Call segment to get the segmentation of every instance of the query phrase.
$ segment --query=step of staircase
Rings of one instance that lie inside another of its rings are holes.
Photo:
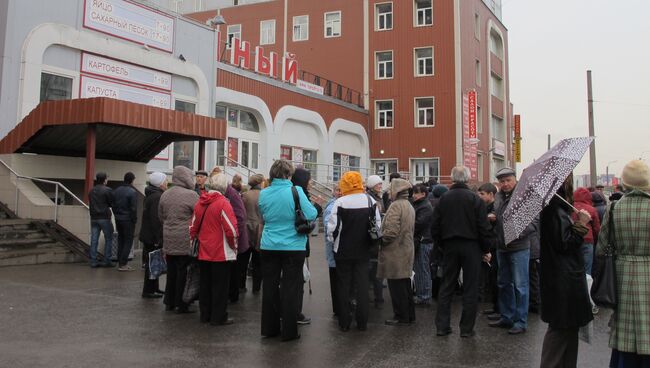
[[[84,260],[80,256],[76,254],[46,231],[39,224],[38,220],[14,219],[6,219],[0,219],[0,267],[5,266],[28,265],[50,263],[61,263],[78,262]]]

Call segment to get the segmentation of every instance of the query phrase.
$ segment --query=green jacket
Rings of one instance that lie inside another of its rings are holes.
[[[609,346],[620,351],[646,355],[650,355],[650,194],[637,190],[632,190],[617,202],[614,210],[613,217],[616,251],[616,267],[618,298],[617,309],[612,315]],[[608,243],[611,230],[609,225],[610,207],[608,207],[604,217],[598,242],[597,255],[602,255],[604,245]]]

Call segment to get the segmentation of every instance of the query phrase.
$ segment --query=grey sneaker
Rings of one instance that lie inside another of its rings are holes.
[[[297,324],[300,325],[307,325],[311,323],[311,318],[307,317],[303,317],[303,319],[297,320]]]
[[[123,265],[125,266],[119,266],[117,269],[118,271],[123,272],[127,272],[134,271],[134,269],[128,265]]]
[[[599,312],[599,308],[595,305],[593,305],[592,308],[592,313],[593,315],[597,315]]]

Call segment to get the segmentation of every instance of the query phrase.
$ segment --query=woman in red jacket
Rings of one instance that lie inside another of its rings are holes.
[[[230,203],[224,196],[228,184],[225,174],[218,174],[209,178],[210,191],[202,194],[194,209],[194,215],[190,229],[190,235],[192,239],[198,238],[200,243],[198,256],[200,267],[200,292],[199,296],[200,320],[211,325],[227,325],[233,323],[233,319],[228,317],[227,310],[230,275],[228,262],[235,261],[237,257],[237,221]]]
[[[596,209],[593,207],[591,194],[587,188],[582,187],[575,190],[573,194],[574,205],[577,210],[584,210],[588,212],[592,219],[586,224],[588,231],[584,238],[583,244],[581,248],[583,254],[585,271],[586,274],[591,275],[592,273],[592,268],[594,249],[595,239],[597,239],[600,231],[600,223],[598,214]],[[578,220],[577,212],[573,212],[572,217],[574,221]]]

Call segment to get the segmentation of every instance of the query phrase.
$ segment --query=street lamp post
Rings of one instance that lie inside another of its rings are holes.
[[[613,161],[608,162],[606,167],[606,171],[607,185],[609,188],[610,184],[609,169],[609,165],[613,163],[617,162],[617,160],[613,160]]]

